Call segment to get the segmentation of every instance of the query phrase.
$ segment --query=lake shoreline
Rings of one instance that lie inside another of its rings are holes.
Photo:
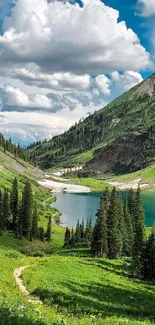
[[[88,187],[74,184],[66,183],[61,182],[61,177],[59,182],[57,178],[57,180],[51,179],[44,178],[43,180],[38,182],[38,184],[47,188],[51,190],[53,194],[56,193],[82,193],[80,192],[86,193],[90,193],[91,191],[92,190]]]

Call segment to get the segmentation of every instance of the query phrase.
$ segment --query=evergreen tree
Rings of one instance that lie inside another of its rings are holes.
[[[75,238],[74,229],[72,228],[71,232],[70,245],[71,247],[75,247]]]
[[[143,276],[145,280],[154,281],[155,281],[155,230],[154,228],[151,234],[146,242],[144,250],[143,270]]]
[[[107,234],[107,219],[105,205],[104,198],[103,196],[100,200],[100,208],[97,213],[96,216],[97,217],[95,225],[93,232],[92,239],[92,243],[91,247],[93,255],[96,257],[104,257],[106,256],[108,251]]]
[[[9,194],[7,189],[5,189],[4,192],[2,202],[2,229],[5,230],[6,230],[9,220],[10,213],[9,204]]]
[[[132,255],[133,240],[134,236],[133,231],[133,227],[132,223],[131,216],[128,210],[128,204],[127,200],[125,200],[124,205],[124,213],[125,229],[125,239],[123,247],[124,249],[125,255],[130,256]]]
[[[32,214],[33,208],[33,197],[32,192],[31,185],[27,180],[27,182],[24,188],[22,197],[21,212],[21,216],[23,232],[23,236],[29,240],[30,238],[32,226],[32,218],[33,212]]]
[[[135,230],[133,246],[133,266],[132,264],[133,270],[133,274],[134,276],[139,278],[142,277],[143,263],[144,242],[144,211],[141,196],[141,192],[140,188],[138,188],[136,196],[135,205],[135,222],[136,222],[135,226]]]
[[[33,239],[36,239],[38,236],[38,213],[37,204],[38,203],[34,202],[33,211],[32,226],[31,234]]]
[[[93,230],[92,225],[92,221],[90,217],[89,221],[88,234],[88,241],[91,242],[92,240],[92,234]]]
[[[110,204],[109,206],[107,222],[108,226],[108,257],[111,259],[115,259],[119,257],[120,255],[121,250],[122,246],[122,240],[120,231],[118,225],[119,225],[118,218],[119,220],[118,212],[119,214],[118,207],[118,199],[117,195],[116,188],[114,187],[111,194]]]
[[[84,241],[85,235],[85,230],[84,219],[83,217],[82,222],[80,225],[80,237],[81,241]]]
[[[118,201],[117,201],[118,223],[118,228],[120,235],[120,255],[121,253],[126,239],[125,222],[124,217],[123,206],[122,201],[120,195],[118,195],[117,198]]]
[[[106,187],[106,189],[103,195],[103,199],[106,211],[107,213],[108,209],[110,200],[110,193],[108,187]]]
[[[51,241],[52,227],[51,216],[49,216],[48,221],[47,229],[46,234],[45,236],[47,241],[50,242]]]
[[[22,206],[22,202],[20,202],[19,205],[18,217],[17,222],[15,233],[17,238],[22,239],[23,235],[23,219]]]
[[[81,237],[80,224],[79,219],[77,222],[75,233],[75,241],[76,243],[80,243],[81,241]]]
[[[64,247],[68,247],[67,248],[70,246],[70,242],[71,236],[70,230],[67,226],[66,228],[64,240]]]
[[[38,230],[38,237],[43,243],[45,239],[45,235],[44,228],[43,227],[39,227]]]
[[[13,230],[15,230],[17,225],[18,213],[18,183],[17,178],[15,178],[13,184],[10,196],[10,209],[12,216]]]
[[[86,242],[88,242],[88,238],[89,224],[89,219],[87,218],[85,232],[85,238]]]
[[[128,211],[131,217],[131,219],[133,227],[133,232],[135,233],[136,224],[135,211],[136,206],[135,199],[134,191],[131,188],[128,192],[127,200],[128,204]]]

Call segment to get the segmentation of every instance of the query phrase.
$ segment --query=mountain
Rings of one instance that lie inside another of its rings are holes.
[[[111,171],[117,173],[121,171],[128,172],[135,171],[143,167],[150,165],[154,161],[155,153],[154,137],[155,135],[155,73],[148,78],[125,93],[103,108],[73,126],[66,132],[59,136],[55,137],[51,140],[35,144],[29,147],[28,152],[30,158],[41,167],[45,169],[62,166],[67,167],[77,164],[86,164],[87,169],[103,172],[107,172]]]
[[[8,188],[9,190],[12,186],[12,183],[15,177],[17,177],[20,184],[22,186],[26,181],[28,178],[31,182],[32,180],[33,185],[36,189],[38,188],[37,181],[43,178],[43,172],[37,168],[33,166],[27,161],[23,160],[20,156],[23,156],[25,159],[24,151],[22,151],[22,149],[17,147],[13,145],[11,145],[11,142],[5,140],[5,147],[3,142],[3,144],[2,145],[1,139],[4,139],[1,133],[0,135],[0,189]],[[8,147],[6,151],[6,146]],[[9,149],[10,151],[7,150]]]

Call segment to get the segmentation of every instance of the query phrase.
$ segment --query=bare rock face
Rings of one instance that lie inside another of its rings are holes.
[[[110,144],[106,146],[106,147],[96,151],[94,158],[86,165],[86,169],[103,173],[114,172],[112,173],[119,174],[128,173],[136,171],[146,167],[154,163],[155,151],[155,130],[152,131],[152,128],[140,135],[131,134],[121,137],[119,137]]]
[[[155,94],[155,73],[152,75],[147,79],[141,83],[140,82],[138,89],[137,87],[137,92],[142,93],[147,93],[151,95]]]

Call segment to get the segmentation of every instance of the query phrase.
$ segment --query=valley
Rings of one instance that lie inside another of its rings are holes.
[[[133,275],[132,271],[134,259],[139,258],[139,252],[134,255],[130,247],[138,247],[139,251],[150,244],[149,240],[154,240],[152,230],[155,220],[154,214],[155,208],[154,122],[152,115],[154,105],[154,95],[141,93],[143,89],[148,90],[150,84],[148,79],[147,83],[135,87],[100,111],[80,122],[64,134],[39,144],[35,144],[24,150],[23,159],[16,154],[14,146],[11,153],[1,146],[0,151],[0,185],[2,192],[6,190],[10,193],[14,179],[17,178],[19,186],[19,197],[22,198],[25,185],[29,181],[38,209],[38,226],[39,236],[26,238],[23,231],[21,239],[9,228],[0,231],[0,271],[2,275],[0,279],[0,325],[125,325],[150,325],[155,323],[154,304],[154,283],[152,279],[146,280],[143,275]],[[98,247],[105,244],[107,237],[115,241],[114,247],[107,240],[108,249],[100,252]],[[137,238],[135,222],[140,225],[143,237]],[[102,236],[102,240],[94,239],[97,226],[102,230],[96,236]],[[146,104],[150,112],[149,118],[145,116],[144,111]],[[93,246],[96,242],[96,246],[97,255],[93,255]],[[138,115],[132,116],[134,104]],[[98,226],[98,222],[104,222],[104,226]],[[105,200],[103,209],[104,194],[108,196]],[[114,110],[117,116],[114,121]],[[146,245],[138,245],[144,241]],[[111,227],[108,223],[111,217]],[[114,187],[118,188],[119,195]],[[131,187],[135,192],[130,192]],[[153,74],[151,81],[155,79]],[[139,266],[142,260],[138,260]],[[143,205],[145,212],[144,220]]]
[[[6,0],[0,0],[0,325],[155,325],[155,70],[155,41],[155,0]]]
[[[143,281],[137,282],[128,277],[128,271],[130,264],[130,259],[121,259],[113,261],[106,259],[93,259],[89,248],[75,248],[69,249],[63,248],[65,228],[58,224],[52,219],[52,239],[50,243],[34,240],[30,242],[25,239],[19,240],[10,232],[0,234],[0,271],[2,275],[0,282],[0,313],[1,325],[61,325],[65,324],[70,325],[102,325],[128,324],[137,325],[150,325],[155,316],[153,306],[154,286],[149,285],[147,289]],[[0,182],[2,187],[11,186],[14,176],[18,178],[21,190],[28,176],[39,205],[39,224],[46,228],[47,220],[46,215],[50,215],[55,219],[56,214],[62,213],[61,222],[65,223],[71,227],[76,225],[77,217],[92,217],[95,224],[95,215],[99,205],[100,189],[104,190],[108,184],[107,180],[88,179],[68,179],[43,172],[22,161],[22,165],[7,153],[2,153],[3,158]],[[76,183],[85,181],[96,186],[96,193],[86,187],[85,193],[81,193],[81,186],[76,185],[77,192],[74,187],[67,191],[67,185],[72,186]],[[21,270],[18,276],[22,279],[25,293],[21,291],[15,280],[14,276],[17,269]],[[147,191],[144,196],[148,205],[151,206],[150,201],[154,202],[154,192],[147,195]],[[64,220],[64,205],[65,209],[70,206],[71,210],[66,213],[68,220]],[[60,186],[58,190],[51,185],[44,183],[53,182]],[[145,307],[151,299],[149,309]],[[147,221],[147,225],[151,227],[151,221]],[[77,215],[72,224],[75,211]],[[7,163],[12,159],[11,166]],[[59,204],[60,197],[63,203]],[[53,195],[57,198],[55,203]],[[76,198],[81,199],[76,203]],[[30,291],[30,296],[26,294]],[[150,210],[147,215],[150,216]]]

